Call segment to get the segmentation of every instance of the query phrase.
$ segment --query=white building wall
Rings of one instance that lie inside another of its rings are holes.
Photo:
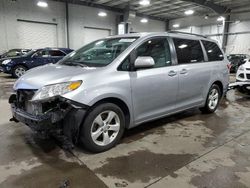
[[[156,20],[148,19],[148,23],[142,23],[139,21],[143,18],[139,17],[136,17],[132,22],[130,26],[130,31],[135,32],[162,32],[166,31],[165,28],[166,28],[166,24],[165,22]]]
[[[245,12],[247,13],[236,14],[232,14],[231,19],[232,23],[229,24],[229,33],[237,33],[233,35],[228,35],[228,40],[226,53],[228,54],[237,53],[243,53],[250,54],[250,12]],[[222,35],[220,35],[223,31],[223,26],[222,24],[217,22],[216,19],[217,17],[210,18],[209,20],[205,20],[203,17],[199,17],[195,16],[193,17],[189,17],[173,20],[170,23],[171,26],[178,23],[182,27],[177,31],[187,32],[205,35],[218,35],[216,36],[209,37],[217,41],[221,46],[222,40]],[[243,34],[236,34],[239,33],[240,32],[247,32]]]
[[[36,1],[32,0],[21,0],[15,2],[7,0],[0,0],[0,37],[1,41],[0,46],[0,52],[8,50],[12,48],[16,48],[16,41],[18,41],[18,34],[16,30],[18,22],[17,19],[33,21],[42,22],[56,23],[57,25],[58,47],[62,47],[66,45],[65,42],[65,7],[64,3],[55,2],[49,1],[49,6],[46,8],[41,8],[36,5]]]
[[[2,1],[0,1],[0,53],[5,51],[6,50],[8,45],[7,42],[6,37],[7,39],[6,33],[7,35],[6,30],[5,21],[5,17],[4,2]]]
[[[35,0],[19,0],[15,1],[5,0],[0,0],[0,53],[8,50],[13,48],[17,48],[18,34],[16,29],[18,25],[18,19],[22,20],[26,20],[38,22],[42,22],[53,23],[57,24],[57,35],[58,47],[67,47],[66,34],[66,9],[65,3],[58,2],[52,1],[48,1],[48,7],[44,8],[38,7]],[[69,4],[69,47],[73,49],[77,49],[85,44],[84,33],[84,28],[87,27],[102,28],[111,30],[111,35],[117,34],[118,25],[117,21],[117,17],[119,13],[111,11],[107,11],[107,17],[100,17],[97,15],[100,9],[96,8],[72,4]],[[149,19],[148,23],[140,23],[140,17],[136,17],[133,21],[131,25],[132,31],[139,32],[150,32],[165,31],[165,22],[153,20]]]
[[[97,8],[92,8],[84,6],[75,5],[73,4],[69,4],[69,34],[70,32],[69,41],[69,46],[74,49],[77,49],[81,47],[85,44],[84,35],[84,27],[90,27],[97,28],[110,29],[111,31],[111,35],[113,35],[117,33],[117,27],[116,19],[117,13],[116,13],[109,11],[104,11],[108,14],[107,15],[106,17],[100,17],[96,14],[101,10]]]
[[[238,53],[250,54],[250,19],[249,21],[245,20],[247,21],[243,21],[230,24],[230,26],[229,33],[246,32],[248,33],[243,34],[229,35],[228,39],[227,48],[227,54]]]

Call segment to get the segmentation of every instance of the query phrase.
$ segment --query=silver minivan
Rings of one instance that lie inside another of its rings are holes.
[[[70,145],[79,142],[92,152],[101,152],[109,149],[118,143],[126,129],[132,128],[143,123],[167,116],[185,110],[197,107],[204,113],[213,113],[217,108],[220,100],[227,90],[229,82],[229,76],[228,61],[224,54],[215,41],[202,36],[173,32],[166,33],[141,33],[107,37],[91,43],[68,55],[56,64],[45,65],[31,70],[17,80],[14,86],[15,94],[11,95],[9,100],[13,115],[12,121],[24,123],[40,134],[59,134]]]

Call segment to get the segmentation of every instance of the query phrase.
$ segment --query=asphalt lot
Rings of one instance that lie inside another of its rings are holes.
[[[9,122],[11,115],[7,99],[12,91],[12,87],[15,80],[0,72],[0,169],[0,187],[44,187],[92,187],[150,187],[154,188],[165,187],[191,188],[196,187],[241,188],[250,187],[250,112],[250,98],[233,90],[228,92],[227,96],[222,102],[215,114],[203,115],[196,109],[186,111],[169,117],[145,124],[127,131],[119,145],[109,151],[98,154],[89,153],[79,146],[71,152],[64,151],[54,139],[42,140],[27,127],[20,123]]]

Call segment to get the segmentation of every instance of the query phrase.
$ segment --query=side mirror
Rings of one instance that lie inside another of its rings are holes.
[[[136,61],[135,59],[134,67],[137,69],[146,68],[150,68],[154,66],[155,64],[154,59],[152,57],[148,56],[140,56],[142,57],[137,57]]]

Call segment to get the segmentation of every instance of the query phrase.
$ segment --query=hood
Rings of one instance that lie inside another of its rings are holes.
[[[70,66],[54,64],[50,64],[48,65],[47,65],[35,68],[28,71],[20,78],[18,79],[14,85],[14,90],[21,89],[39,89],[44,86],[59,83],[71,81],[77,81],[73,79],[77,76],[77,80],[79,80],[79,75],[82,80],[84,77],[85,72],[86,74],[97,70],[97,68],[89,67],[84,68],[76,66]]]
[[[1,58],[0,62],[1,61],[3,61],[8,59],[15,60],[24,59],[28,57],[22,56],[16,56],[14,57],[7,57]]]
[[[246,68],[250,68],[250,61],[248,61],[242,65],[245,67]]]
[[[2,65],[3,61],[10,59],[12,63],[20,62],[24,61],[28,59],[28,57],[22,56],[18,56],[16,57],[9,57],[0,59],[0,65]]]

